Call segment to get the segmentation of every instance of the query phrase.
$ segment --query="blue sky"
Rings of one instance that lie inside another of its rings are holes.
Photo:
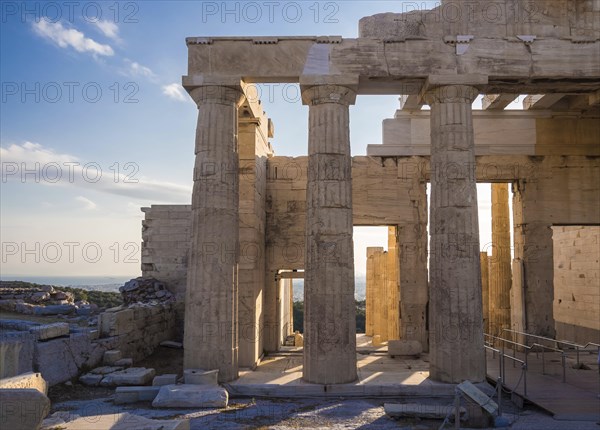
[[[359,17],[385,12],[400,12],[414,4],[432,6],[432,2],[350,1],[336,2],[196,2],[192,1],[88,2],[2,2],[0,71],[2,86],[0,116],[2,171],[1,196],[2,275],[103,275],[138,276],[142,213],[139,208],[153,204],[189,204],[191,196],[194,139],[197,110],[179,84],[187,69],[186,36],[312,35],[338,35],[357,38]],[[307,107],[285,100],[279,87],[274,89],[275,99],[262,102],[275,123],[276,134],[272,142],[277,155],[305,155],[307,146]],[[353,155],[364,155],[368,144],[381,143],[381,121],[392,116],[398,105],[397,96],[360,96],[351,110],[351,138]],[[357,272],[364,271],[365,246],[380,246],[386,239],[385,230],[374,231],[360,230],[356,236]],[[483,210],[490,204],[480,195]]]

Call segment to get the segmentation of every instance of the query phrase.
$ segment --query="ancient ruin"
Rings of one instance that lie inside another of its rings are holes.
[[[556,1],[534,22],[517,19],[488,23],[474,17],[456,22],[440,19],[445,7],[466,7],[449,1],[433,11],[378,15],[361,19],[358,40],[335,37],[188,37],[189,69],[182,82],[199,107],[193,208],[155,206],[146,210],[147,225],[160,221],[171,227],[169,214],[185,211],[191,223],[179,226],[177,239],[192,236],[188,262],[164,263],[172,253],[187,255],[180,247],[168,249],[171,239],[146,231],[143,273],[161,278],[182,296],[186,285],[185,314],[186,366],[219,369],[222,382],[236,379],[239,367],[256,367],[263,350],[276,351],[281,343],[281,317],[276,304],[282,288],[276,276],[282,270],[305,270],[305,321],[304,380],[324,384],[349,382],[355,379],[353,295],[352,225],[386,225],[394,229],[397,242],[387,253],[386,273],[378,273],[383,283],[368,293],[367,331],[384,339],[418,340],[429,353],[431,378],[444,382],[481,381],[485,378],[482,290],[480,268],[476,182],[492,182],[494,243],[489,272],[489,326],[497,334],[506,328],[547,336],[555,335],[552,226],[563,225],[593,225],[598,223],[598,101],[598,29],[592,23],[599,13],[590,2],[573,3]],[[244,95],[251,83],[298,82],[309,111],[308,157],[276,157],[268,142],[272,128],[258,100]],[[367,157],[349,155],[348,108],[360,94],[400,94],[402,107],[383,126],[383,145],[369,145]],[[508,223],[508,184],[512,185],[515,240],[511,271]],[[522,112],[503,109],[520,94],[528,94]],[[471,106],[478,94],[484,94],[483,110],[474,112]],[[426,184],[431,183],[430,219],[428,227]],[[395,288],[394,275],[397,266],[400,276]],[[431,237],[430,249],[427,245],[427,226]],[[481,14],[481,2],[472,12]]]
[[[388,248],[367,247],[366,335],[389,345],[391,356],[429,354],[429,380],[442,383],[485,382],[487,335],[504,336],[525,343],[527,334],[589,343],[600,341],[598,248],[600,217],[600,12],[597,1],[536,0],[535,18],[511,0],[497,1],[506,13],[503,20],[485,20],[486,2],[443,1],[433,10],[380,14],[361,19],[357,38],[327,36],[187,37],[188,71],[181,82],[198,107],[192,206],[156,205],[144,208],[142,277],[159,280],[169,290],[168,303],[115,310],[101,314],[95,335],[105,347],[91,346],[95,365],[111,350],[122,350],[127,357],[140,358],[161,342],[180,335],[184,351],[184,369],[218,370],[218,383],[235,382],[242,369],[256,369],[267,354],[278,352],[292,333],[291,280],[304,277],[303,382],[327,386],[357,381],[357,336],[355,324],[353,226],[387,226]],[[275,128],[253,90],[260,83],[298,83],[309,119],[306,157],[279,157],[270,142]],[[350,155],[349,106],[360,105],[360,95],[400,95],[400,108],[383,122],[383,143],[367,147],[367,156]],[[491,183],[493,244],[489,252],[480,253],[477,183]],[[526,95],[522,110],[504,110],[520,95]],[[13,365],[15,375],[34,368]],[[473,110],[473,102],[482,95],[482,109]],[[151,324],[163,326],[164,336],[156,333]],[[447,19],[449,11],[458,11],[459,19]]]

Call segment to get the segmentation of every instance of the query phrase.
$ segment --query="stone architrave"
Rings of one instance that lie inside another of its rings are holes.
[[[238,142],[237,131],[238,109],[244,99],[244,94],[239,80],[232,79],[228,85],[205,85],[187,88],[199,109],[196,133],[194,179],[192,202],[192,235],[189,260],[185,307],[184,368],[219,369],[219,382],[231,381],[238,377],[238,341],[237,326],[239,235],[239,203]]]
[[[503,329],[510,329],[511,325],[510,302],[510,292],[512,280],[510,242],[510,224],[508,198],[508,184],[494,182],[491,186],[492,196],[492,241],[493,245],[490,263],[489,282],[489,300],[490,326],[491,334],[499,336],[503,335]]]
[[[345,78],[313,77],[300,77],[303,103],[309,106],[309,125],[307,203],[304,302],[305,317],[303,379],[309,383],[334,384],[353,382],[357,378],[356,357],[356,335],[354,281],[351,159],[349,133],[349,106],[355,102],[357,78]]]
[[[475,87],[464,85],[452,85],[451,77],[444,83],[424,93],[426,102],[431,106],[431,201],[430,218],[431,222],[430,297],[430,377],[434,380],[451,383],[459,383],[465,380],[480,382],[485,379],[485,359],[483,343],[482,298],[479,246],[477,194],[475,174],[474,138],[471,105],[479,92]],[[435,79],[439,83],[445,79]]]

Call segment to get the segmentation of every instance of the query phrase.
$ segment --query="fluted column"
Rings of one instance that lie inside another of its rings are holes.
[[[304,104],[309,104],[309,126],[306,237],[304,303],[305,321],[303,380],[308,382],[323,384],[347,383],[357,379],[356,360],[356,333],[354,287],[354,278],[351,161],[349,134],[349,105],[354,103],[356,94],[351,88],[338,85],[317,85],[302,87],[302,97]]]
[[[399,339],[399,272],[398,274],[399,267],[397,243],[397,230],[396,226],[388,226],[388,248],[386,266],[386,275],[387,295],[385,298],[387,309],[387,336],[388,340]]]
[[[482,300],[479,245],[477,195],[475,176],[474,140],[471,105],[478,93],[477,88],[461,85],[445,85],[428,91],[424,98],[431,107],[431,196],[430,227],[431,241],[430,280],[430,378],[443,382],[458,383],[467,379],[473,382],[483,381],[485,377],[485,358],[483,345]]]
[[[386,276],[387,260],[387,252],[382,250],[375,255],[375,286],[375,306],[374,335],[380,335],[380,341],[385,342],[388,340],[388,311],[387,296],[388,296]]]
[[[487,252],[481,252],[480,255],[481,279],[482,285],[482,305],[484,328],[484,332],[490,334],[489,327],[489,273],[488,264],[489,258]]]
[[[237,110],[243,100],[243,93],[240,86],[227,87],[214,85],[198,87],[189,91],[199,110],[196,133],[194,179],[192,202],[192,233],[187,280],[185,311],[184,356],[184,368],[219,369],[219,381],[224,382],[238,378],[238,340],[237,325],[239,229],[238,211],[239,201],[237,121]]]
[[[498,335],[502,334],[503,330],[511,327],[510,311],[511,267],[510,238],[510,224],[508,198],[508,184],[491,184],[492,198],[492,253],[489,277],[490,281],[489,290],[490,334]]]
[[[367,247],[366,276],[366,305],[365,312],[366,316],[365,327],[365,334],[368,336],[374,336],[374,323],[377,311],[375,307],[376,281],[376,254],[383,252],[383,248],[379,247]]]

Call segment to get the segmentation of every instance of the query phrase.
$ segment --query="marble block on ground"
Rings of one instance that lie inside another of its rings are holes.
[[[180,385],[170,385],[162,386],[157,396],[152,403],[152,406],[158,408],[223,408],[227,407],[228,401],[228,394],[226,390],[219,386],[182,384]]]
[[[152,368],[129,368],[124,370],[108,374],[102,380],[100,384],[102,386],[117,386],[124,385],[133,386],[146,385],[151,382],[155,375],[155,370]]]

